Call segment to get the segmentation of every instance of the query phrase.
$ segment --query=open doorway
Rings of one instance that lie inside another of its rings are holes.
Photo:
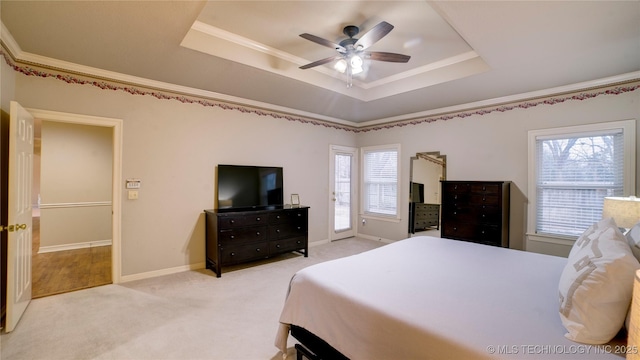
[[[51,121],[45,121],[35,118],[34,161],[32,199],[33,218],[32,267],[32,297],[36,298],[98,286],[112,283],[112,225],[112,203],[113,134],[111,129],[106,127]]]
[[[30,113],[45,126],[44,141],[40,146],[49,158],[38,164],[40,181],[37,190],[34,184],[34,228],[39,225],[38,234],[48,238],[34,239],[34,254],[39,252],[42,257],[54,257],[58,255],[67,255],[54,261],[61,261],[63,265],[52,265],[52,259],[45,267],[47,273],[54,266],[60,267],[62,273],[72,273],[65,267],[74,266],[76,262],[88,261],[76,257],[78,252],[88,253],[94,269],[80,270],[89,276],[89,280],[80,280],[88,284],[119,283],[121,279],[121,194],[122,120],[34,109],[29,109]],[[71,291],[77,286],[70,282],[57,292]],[[55,184],[62,182],[68,185],[58,189]],[[45,290],[51,294],[57,291],[50,288]],[[34,265],[33,281],[37,282]],[[69,278],[79,277],[70,274]]]

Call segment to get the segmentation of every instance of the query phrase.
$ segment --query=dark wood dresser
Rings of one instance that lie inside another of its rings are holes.
[[[416,231],[426,230],[432,227],[439,229],[440,219],[440,204],[430,204],[411,202],[410,205],[410,232],[413,233]]]
[[[205,210],[206,218],[206,267],[214,271],[220,278],[222,273],[222,266],[231,265],[270,257],[287,252],[296,251],[308,257],[308,207],[286,207],[280,206],[272,209],[239,211],[215,210]]]
[[[442,181],[442,196],[441,237],[504,247],[509,247],[509,224],[510,182],[506,181]]]

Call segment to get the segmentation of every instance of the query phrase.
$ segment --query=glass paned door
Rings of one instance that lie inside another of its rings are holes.
[[[330,204],[332,221],[331,240],[335,240],[353,236],[355,236],[354,222],[355,218],[355,211],[354,207],[357,203],[355,200],[355,169],[356,149],[336,146],[331,146],[331,191]]]
[[[347,154],[335,154],[335,161],[336,166],[335,173],[335,178],[334,207],[335,211],[334,220],[334,231],[344,231],[352,228],[351,203],[351,174],[353,157]]]

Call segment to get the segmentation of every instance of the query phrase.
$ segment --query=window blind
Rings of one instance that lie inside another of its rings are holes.
[[[368,213],[374,213],[386,215],[397,215],[397,208],[398,150],[384,149],[382,150],[366,150],[363,154],[364,211]]]
[[[624,187],[624,139],[622,129],[594,133],[566,135],[562,137],[536,138],[537,166],[537,211],[536,232],[541,233],[572,236],[579,236],[588,227],[601,219],[604,196],[622,196]]]

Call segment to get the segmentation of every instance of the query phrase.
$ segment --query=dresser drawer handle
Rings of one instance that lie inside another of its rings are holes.
[[[280,219],[280,215],[277,215],[276,218],[279,219]]]
[[[230,239],[234,239],[235,237],[236,236],[232,235],[231,234]]]
[[[303,215],[300,213],[298,213],[297,216],[300,217]]]
[[[261,219],[262,218],[258,217],[257,216],[256,221],[260,221]]]
[[[255,235],[260,236],[260,232],[259,231],[255,233],[257,234]]]
[[[233,252],[231,252],[230,256],[235,256],[235,253]]]
[[[301,241],[299,240],[298,239],[297,244],[301,244]]]
[[[230,220],[230,224],[234,224],[235,222],[235,220]]]
[[[259,248],[257,248],[256,251],[259,252],[262,250]]]
[[[280,229],[276,229],[276,233],[280,233]]]
[[[299,226],[296,228],[299,230],[301,230],[301,227]]]
[[[280,244],[276,244],[276,248],[280,248],[282,246]]]

